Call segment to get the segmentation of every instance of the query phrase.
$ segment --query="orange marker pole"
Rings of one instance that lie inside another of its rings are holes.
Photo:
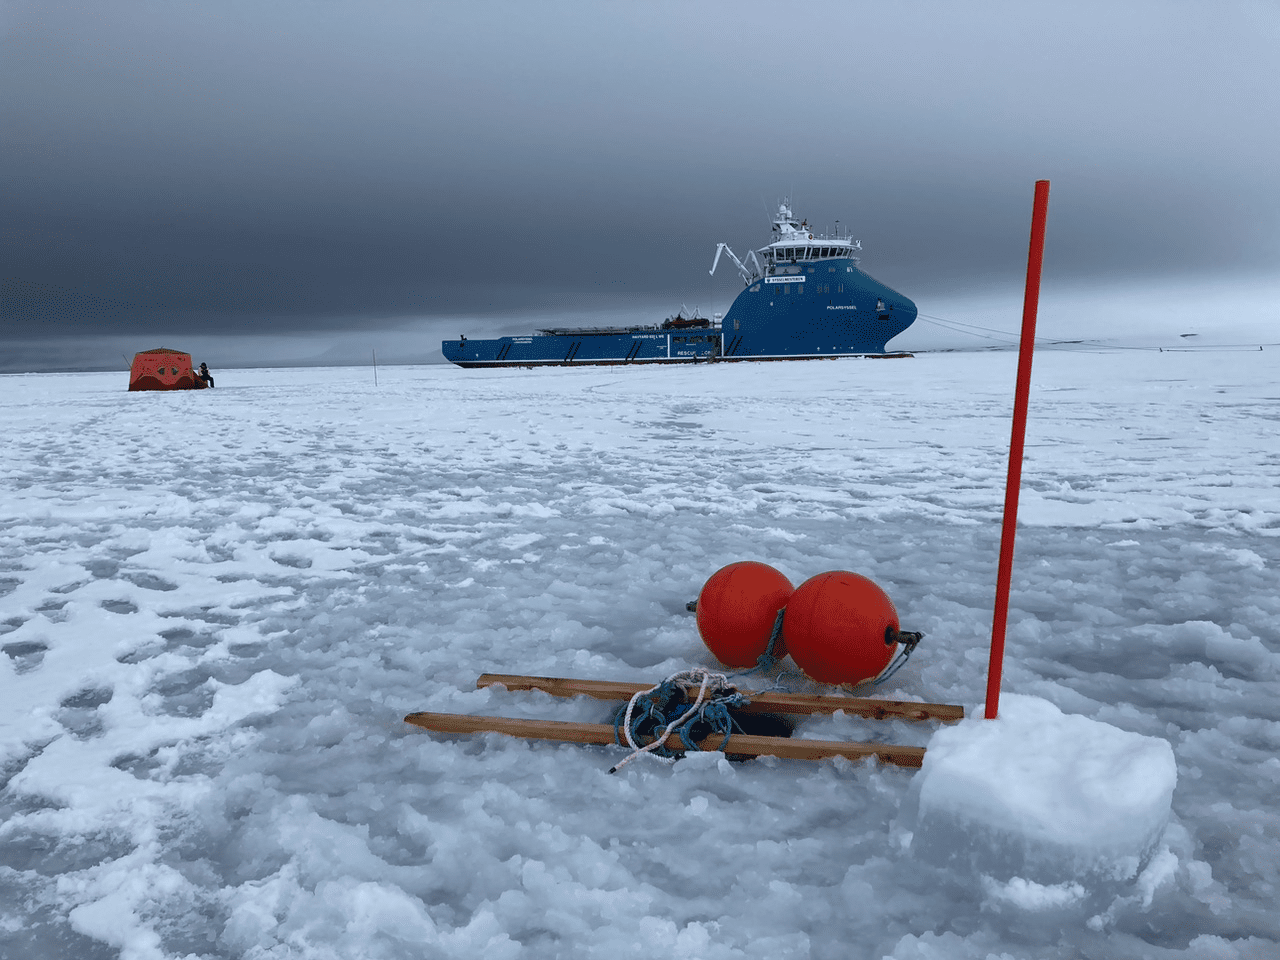
[[[1001,681],[1008,607],[1031,371],[1042,264],[1050,181],[1040,179],[1035,185],[1033,209],[1013,418],[990,653],[985,710],[985,719],[996,719]]]

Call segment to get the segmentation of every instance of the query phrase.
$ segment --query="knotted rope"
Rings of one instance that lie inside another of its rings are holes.
[[[761,672],[769,672],[779,663],[781,658],[775,655],[775,651],[781,638],[785,611],[785,607],[778,611],[768,642],[764,651],[758,658],[755,666],[745,671],[736,672],[733,676],[747,676]]]
[[[725,675],[696,668],[674,674],[649,690],[637,692],[615,719],[615,740],[621,745],[624,739],[634,752],[609,770],[612,774],[640,755],[645,754],[672,763],[684,749],[700,749],[698,741],[718,732],[724,737],[718,749],[723,749],[736,724],[728,710],[745,706],[750,701],[733,686]],[[697,696],[687,709],[682,709],[687,700],[686,686],[700,684]],[[673,750],[664,746],[673,733],[678,735],[680,746]],[[647,735],[654,738],[643,746],[636,740]],[[641,728],[649,727],[647,734]],[[702,728],[695,732],[695,725]]]

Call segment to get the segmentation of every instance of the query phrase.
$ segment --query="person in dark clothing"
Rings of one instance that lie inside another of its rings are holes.
[[[206,363],[202,362],[196,374],[197,378],[205,383],[208,387],[212,388],[215,386],[214,379],[210,374]]]

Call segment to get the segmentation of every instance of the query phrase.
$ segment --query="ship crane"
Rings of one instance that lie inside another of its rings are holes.
[[[709,273],[713,276],[722,253],[726,253],[738,270],[743,280],[745,285],[749,285],[763,273],[763,269],[754,249],[749,252],[746,259],[754,265],[754,272],[735,255],[728,244],[722,242],[718,244],[713,265]]]

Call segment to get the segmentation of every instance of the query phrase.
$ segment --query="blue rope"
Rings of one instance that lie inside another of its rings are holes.
[[[745,707],[749,701],[740,692],[729,696],[714,698],[708,704],[704,704],[697,716],[686,723],[678,731],[687,742],[696,746],[697,742],[691,729],[694,723],[700,721],[711,729],[707,735],[722,733],[723,739],[716,750],[723,751],[734,729],[743,732],[729,711]]]
[[[773,654],[782,636],[783,621],[785,612],[785,607],[778,611],[768,642],[764,651],[758,658],[756,664],[753,668],[733,674],[734,677],[747,676],[758,673],[771,671],[782,659]]]
[[[742,732],[729,710],[745,707],[749,702],[747,697],[736,691],[730,694],[708,698],[696,714],[671,731],[677,745],[675,750],[664,745],[651,751],[655,755],[670,758],[678,757],[687,749],[700,750],[699,741],[715,734],[721,734],[723,738],[717,750],[722,750],[735,729]],[[667,727],[679,720],[690,707],[684,688],[674,680],[666,680],[655,689],[642,695],[636,700],[629,729],[631,742],[640,743],[657,739]],[[614,717],[614,735],[617,745],[628,745],[622,736],[628,708],[624,705]]]

